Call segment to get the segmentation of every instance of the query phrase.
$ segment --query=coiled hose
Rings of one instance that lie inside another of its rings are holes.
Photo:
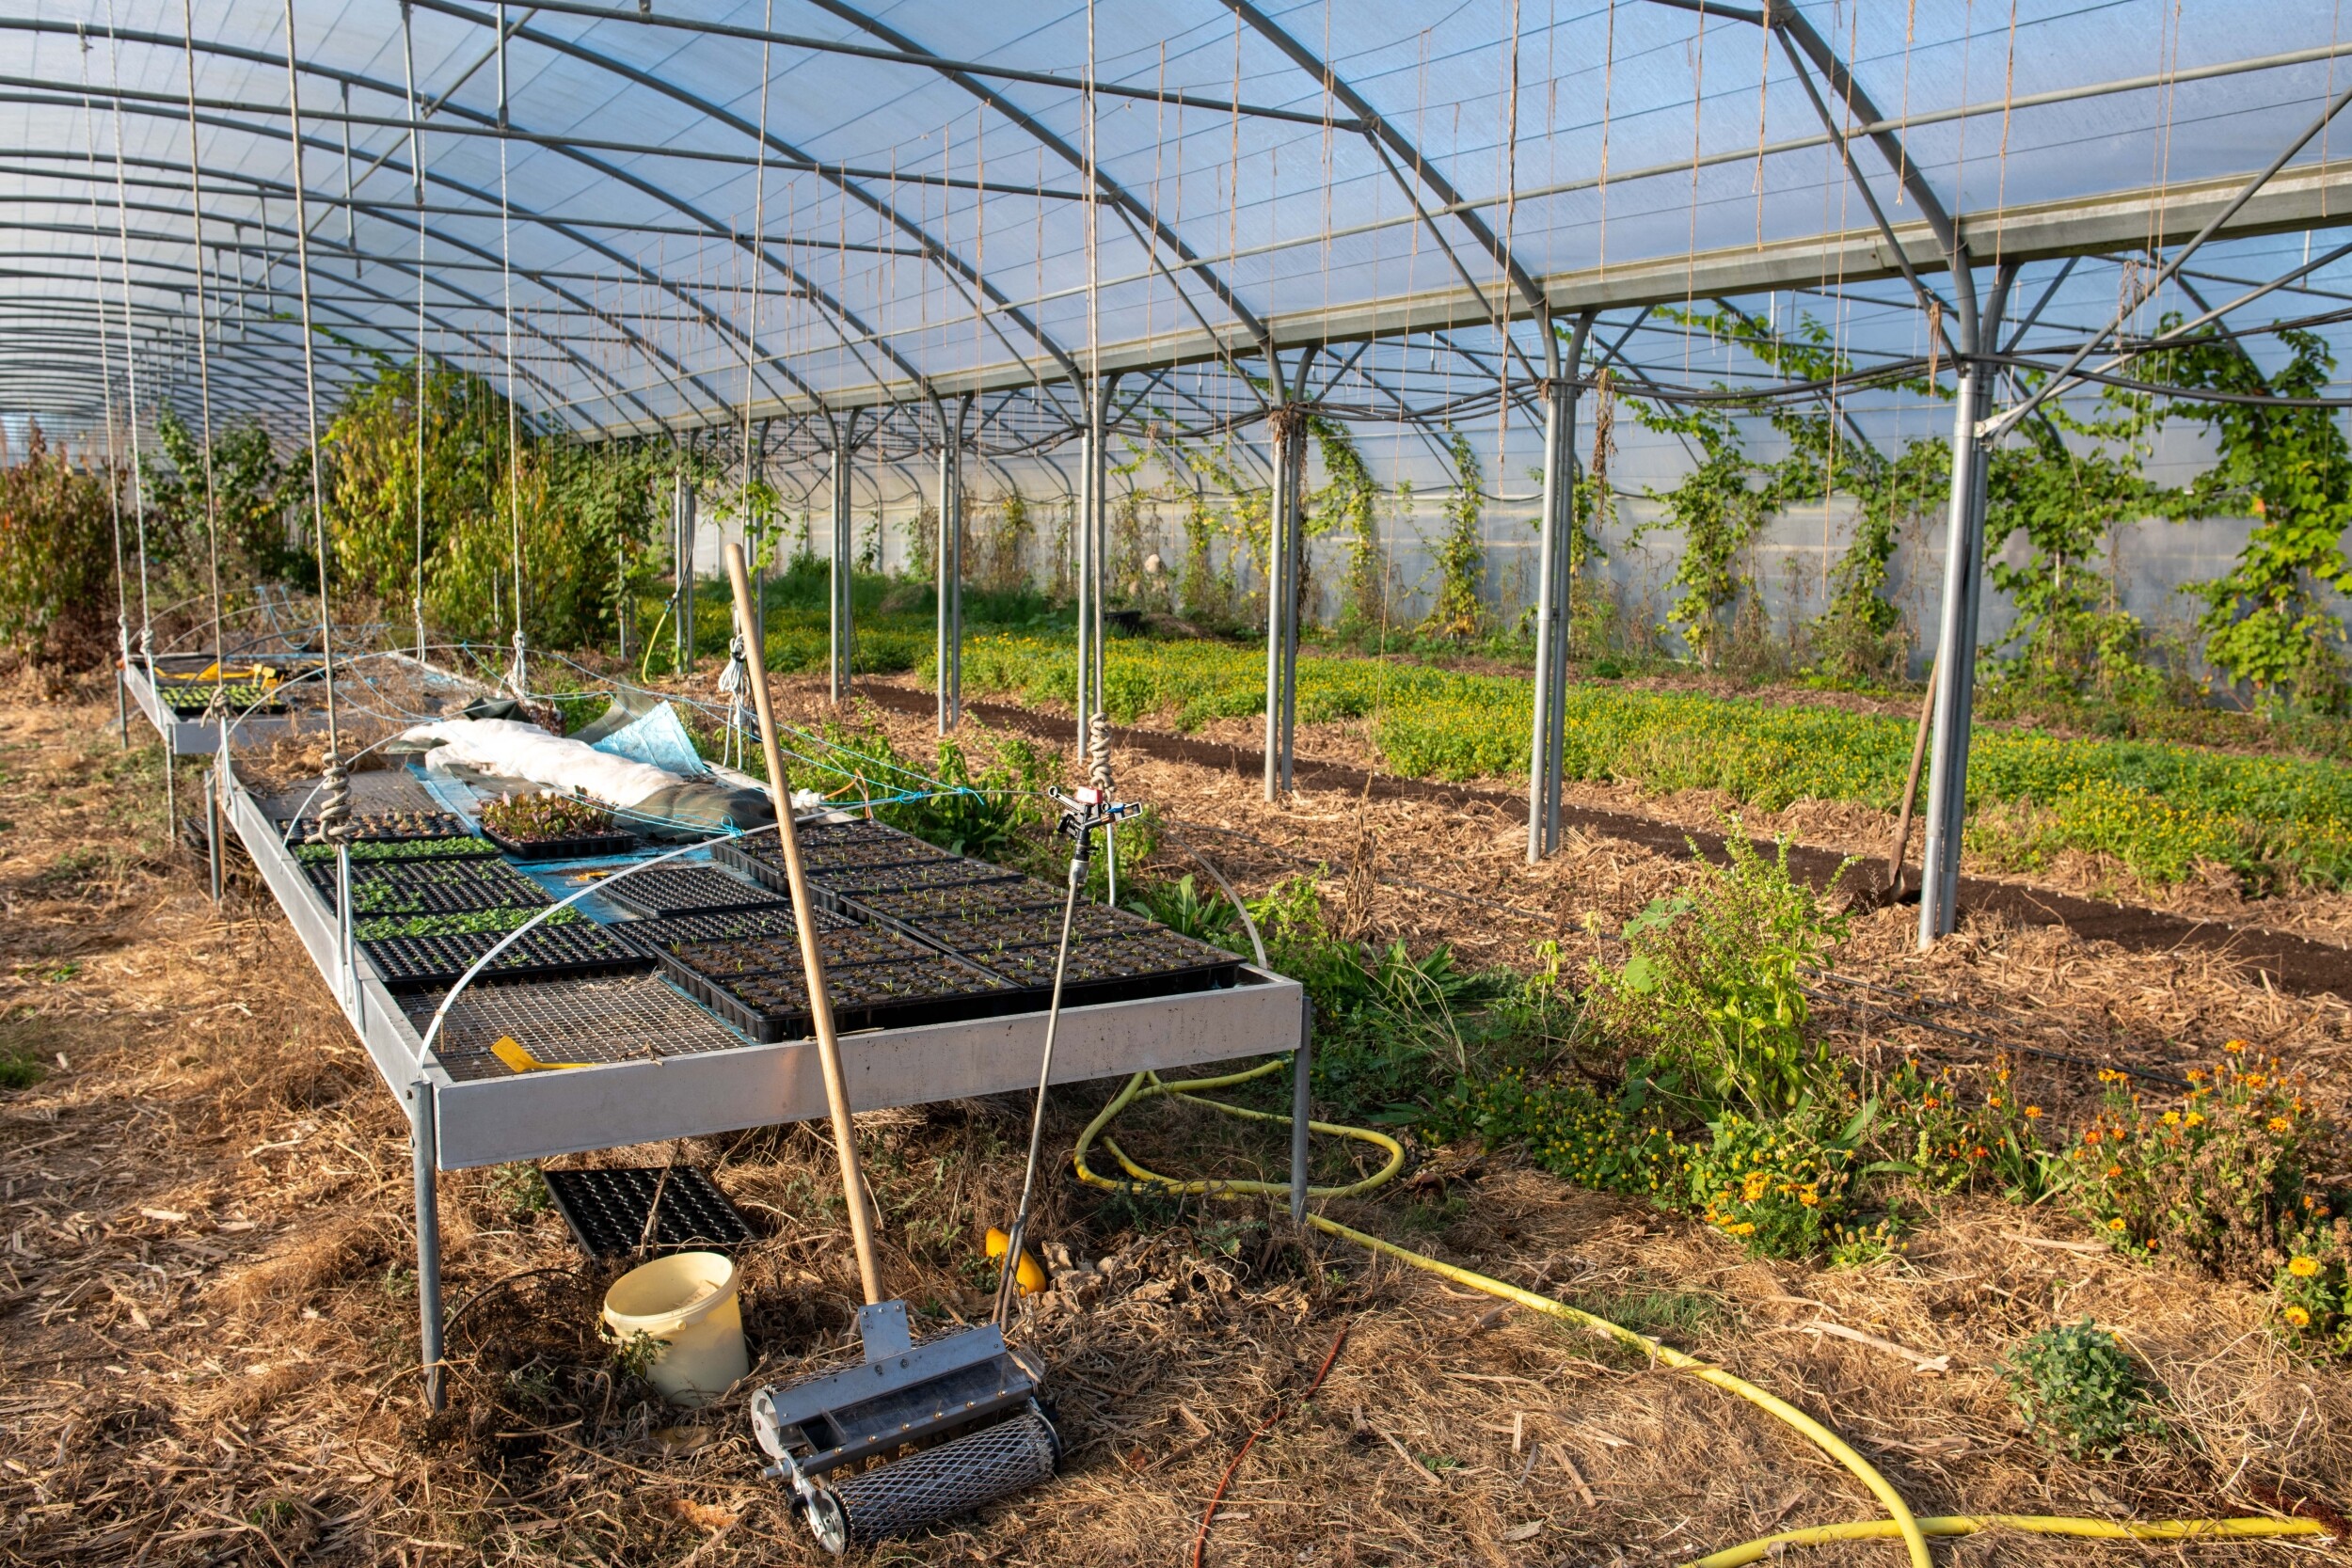
[[[2314,1520],[2257,1517],[2122,1524],[2085,1518],[1994,1514],[1916,1518],[1890,1481],[1837,1434],[1790,1403],[1726,1370],[1596,1314],[1397,1245],[1310,1212],[1305,1222],[1318,1230],[1501,1299],[1579,1325],[1741,1398],[1799,1433],[1862,1482],[1885,1506],[1889,1518],[1793,1530],[1745,1543],[1698,1560],[1693,1568],[1739,1568],[1786,1546],[1900,1537],[1913,1568],[1932,1568],[1926,1538],[1963,1535],[1992,1528],[2087,1538],[2183,1541],[2320,1535],[2325,1528]],[[1236,1197],[1288,1194],[1289,1184],[1254,1180],[1177,1179],[1151,1171],[1128,1156],[1109,1134],[1110,1123],[1140,1101],[1168,1096],[1236,1118],[1290,1126],[1292,1117],[1204,1098],[1199,1091],[1230,1087],[1278,1072],[1288,1064],[1278,1058],[1240,1072],[1169,1083],[1148,1070],[1135,1074],[1081,1132],[1072,1154],[1074,1173],[1087,1185],[1114,1192],[1142,1188],[1176,1196]],[[1396,1140],[1371,1129],[1310,1120],[1311,1131],[1370,1144],[1387,1151],[1388,1161],[1370,1177],[1340,1187],[1310,1186],[1311,1198],[1358,1197],[1385,1185],[1402,1170],[1406,1151]],[[1124,1173],[1123,1179],[1105,1178],[1089,1166],[1088,1151],[1098,1141]]]

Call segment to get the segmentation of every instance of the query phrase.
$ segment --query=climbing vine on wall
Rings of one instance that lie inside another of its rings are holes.
[[[1484,507],[1482,467],[1467,437],[1458,431],[1447,429],[1447,453],[1455,476],[1438,505],[1447,525],[1432,554],[1439,577],[1424,631],[1458,641],[1476,637],[1486,620],[1482,599],[1486,562],[1481,522]]]
[[[2183,490],[2175,510],[2190,515],[2249,510],[2258,521],[2230,573],[2191,589],[2205,606],[2199,622],[2210,663],[2262,692],[2332,706],[2344,701],[2344,626],[2318,599],[2322,588],[2352,593],[2352,571],[2340,544],[2352,516],[2352,449],[2332,408],[2185,401],[2176,411],[2204,425],[2217,444],[2217,462]],[[2166,355],[2160,368],[2168,380],[2192,389],[2309,398],[2326,395],[2336,361],[2317,334],[2289,329],[2277,335],[2291,356],[2285,368],[2266,377],[2233,341],[2207,335]]]

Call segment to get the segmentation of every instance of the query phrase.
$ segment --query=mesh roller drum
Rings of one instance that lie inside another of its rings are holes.
[[[853,1543],[869,1543],[912,1532],[932,1523],[973,1512],[992,1501],[1051,1479],[1060,1456],[1060,1441],[1051,1422],[1034,1405],[1010,1418],[817,1491],[809,1505],[810,1523],[821,1545],[838,1555]]]

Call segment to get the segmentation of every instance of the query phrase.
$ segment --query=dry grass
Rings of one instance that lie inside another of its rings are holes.
[[[0,1095],[8,1251],[1,1255],[0,1553],[20,1563],[794,1563],[818,1560],[775,1489],[757,1479],[740,1396],[691,1417],[663,1410],[619,1379],[591,1321],[610,1271],[581,1263],[555,1216],[517,1206],[497,1172],[452,1173],[442,1182],[454,1390],[448,1414],[428,1418],[418,1402],[405,1125],[275,911],[245,885],[215,916],[190,868],[165,856],[151,751],[119,753],[90,700],[43,706],[28,692],[0,703],[0,884],[7,997],[0,1048],[51,1064],[42,1083]],[[1027,1322],[1073,1447],[1063,1480],[876,1560],[1104,1565],[1184,1560],[1204,1500],[1247,1432],[1310,1380],[1343,1323],[1350,1337],[1320,1395],[1261,1440],[1234,1479],[1208,1558],[1225,1564],[1667,1562],[1771,1528],[1872,1514],[1859,1487],[1759,1414],[1686,1378],[1245,1209],[1112,1202],[1055,1181],[1037,1231],[1109,1270],[1085,1298],[1048,1296]],[[1922,1512],[1992,1508],[2137,1516],[2256,1511],[2301,1497],[2352,1507],[2352,1379],[2280,1351],[2244,1293],[2089,1251],[2064,1216],[1973,1199],[1945,1204],[1904,1259],[1856,1272],[1750,1261],[1702,1227],[1494,1159],[1436,1163],[1451,1174],[1339,1217],[1647,1327],[1822,1415],[1872,1456]],[[1310,799],[1272,811],[1232,776],[1155,762],[1128,773],[1247,889],[1323,863],[1336,902],[1356,863],[1366,934],[1452,941],[1479,960],[1528,964],[1540,939],[1586,955],[1585,914],[1613,925],[1677,879],[1673,862],[1598,840],[1528,872],[1507,823],[1420,803]],[[1978,927],[1921,960],[1894,912],[1865,917],[1842,963],[1855,974],[1981,1006],[2022,1031],[2059,1015],[2112,1051],[2189,1053],[2238,1033],[2272,1041],[2340,1092],[2346,1010],[2255,988],[2194,957],[2124,956],[2052,932]],[[820,1131],[787,1127],[595,1157],[704,1164],[765,1233],[744,1255],[749,1327],[763,1377],[787,1376],[849,1352],[855,1282]],[[1011,1099],[866,1119],[890,1282],[934,1325],[978,1309],[976,1237],[1012,1202],[1022,1111]],[[2022,1439],[1992,1363],[2018,1335],[2086,1310],[2123,1336],[2163,1386],[2176,1435],[2110,1465],[2055,1462]],[[1121,1126],[1126,1146],[1159,1169],[1272,1172],[1284,1156],[1267,1133],[1160,1101]],[[2145,1553],[1990,1536],[1947,1549],[1965,1562],[2121,1561]],[[1806,1328],[1852,1328],[1951,1365],[1927,1379],[1901,1354]],[[2305,1547],[2189,1548],[2198,1562],[2278,1561]],[[1065,1148],[1098,1093],[1057,1097],[1054,1147]],[[1877,1027],[1856,1049],[1947,1049],[1939,1037]],[[1896,1561],[1883,1544],[1819,1554],[1822,1563]],[[924,726],[882,716],[913,755]]]

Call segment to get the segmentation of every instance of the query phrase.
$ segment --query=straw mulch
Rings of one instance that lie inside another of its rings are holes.
[[[665,1410],[618,1373],[592,1322],[612,1269],[586,1264],[515,1171],[452,1172],[441,1180],[453,1372],[449,1412],[429,1416],[419,1402],[405,1125],[278,916],[244,879],[215,915],[189,862],[167,851],[152,751],[119,752],[100,696],[46,706],[27,693],[0,703],[0,878],[8,995],[0,1050],[48,1064],[41,1083],[0,1095],[0,1174],[8,1240],[0,1270],[0,1554],[19,1563],[794,1563],[818,1559],[750,1445],[741,1392],[700,1413]],[[1031,1306],[1019,1336],[1041,1353],[1071,1454],[1057,1483],[876,1555],[876,1561],[1077,1564],[1186,1561],[1203,1506],[1248,1433],[1291,1404],[1233,1476],[1205,1559],[1230,1564],[1673,1562],[1771,1528],[1873,1515],[1867,1493],[1777,1425],[1726,1396],[1550,1323],[1308,1234],[1254,1207],[1106,1199],[1056,1180],[1038,1223],[1062,1283]],[[1815,1411],[1868,1453],[1917,1506],[2159,1517],[2352,1503],[2352,1381],[2280,1348],[2249,1294],[2106,1256],[2065,1215],[1972,1199],[1946,1204],[1902,1259],[1858,1272],[1753,1261],[1684,1219],[1571,1189],[1500,1155],[1441,1149],[1380,1203],[1342,1207],[1349,1222],[1649,1328]],[[1454,942],[1470,959],[1525,964],[1544,939],[1581,962],[1588,912],[1612,925],[1677,881],[1675,863],[1615,845],[1585,842],[1535,874],[1515,864],[1504,825],[1411,803],[1309,800],[1270,811],[1239,780],[1153,763],[1130,778],[1248,891],[1320,863],[1331,903],[1369,937]],[[2341,1006],[2266,993],[2199,960],[2111,954],[2057,932],[1979,929],[1919,960],[1892,912],[1860,921],[1844,970],[2032,1022],[2057,1011],[2105,1030],[2100,1050],[2204,1050],[2233,1033],[2271,1041],[2335,1085],[2346,1035]],[[855,1276],[821,1129],[771,1128],[590,1158],[702,1164],[763,1233],[744,1256],[747,1322],[761,1378],[786,1377],[852,1354]],[[1010,1208],[1026,1112],[1008,1097],[864,1118],[891,1285],[932,1328],[983,1309],[978,1231]],[[2121,1334],[2164,1388],[2170,1434],[2105,1465],[2055,1460],[2024,1441],[1994,1363],[2019,1334],[2088,1312]],[[1131,1114],[1121,1142],[1158,1169],[1273,1175],[1285,1158],[1279,1136],[1165,1102]],[[1967,1562],[2123,1561],[2144,1552],[1990,1536],[1947,1550]],[[1916,1030],[1854,1024],[1855,1050],[1975,1050]],[[1056,1095],[1052,1147],[1064,1149],[1108,1086]],[[2302,1547],[2190,1547],[2197,1561],[2283,1560]],[[1898,1561],[1880,1544],[1817,1553],[1821,1563]],[[1295,1402],[1343,1330],[1347,1336],[1317,1397]]]

